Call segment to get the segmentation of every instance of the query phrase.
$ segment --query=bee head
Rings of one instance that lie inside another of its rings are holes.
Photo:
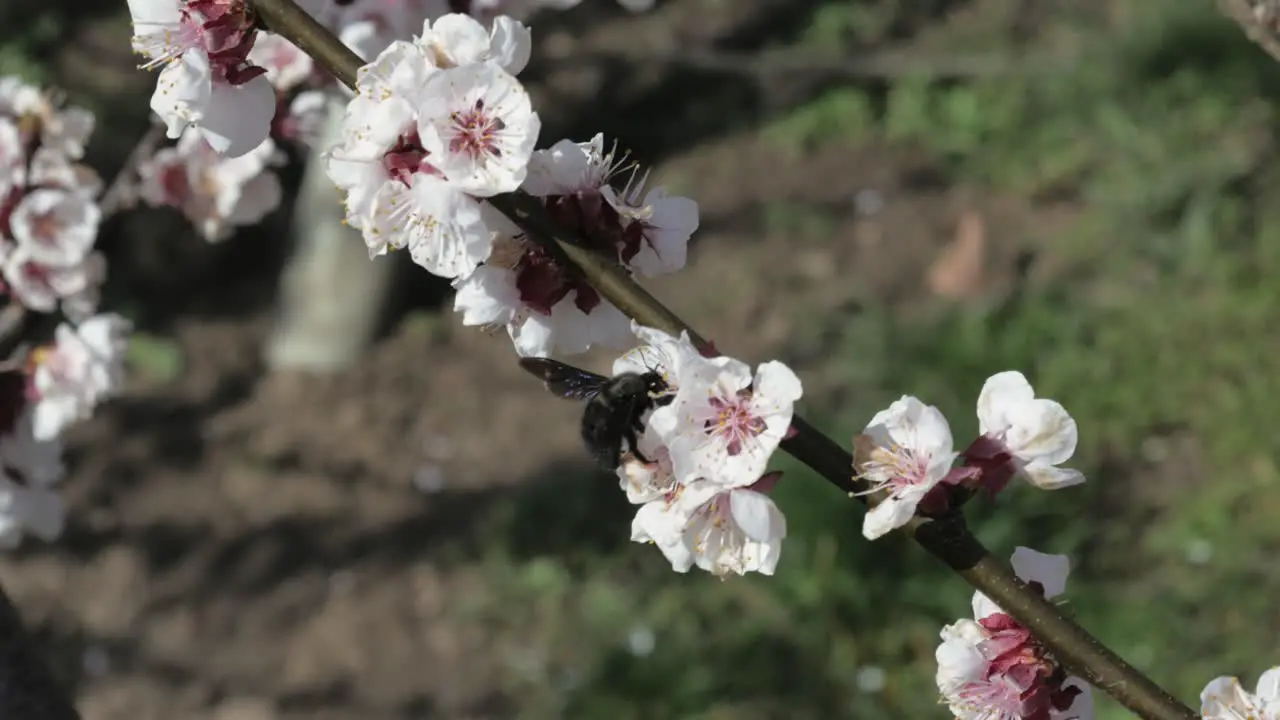
[[[651,398],[658,398],[670,394],[671,389],[665,379],[663,373],[655,370],[645,374],[644,378],[646,385],[646,391]]]

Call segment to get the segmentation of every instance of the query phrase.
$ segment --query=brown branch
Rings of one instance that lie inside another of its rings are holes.
[[[1199,716],[1087,633],[1058,608],[1013,575],[1006,564],[993,558],[968,530],[961,512],[942,519],[915,518],[903,529],[923,547],[1028,628],[1068,668],[1140,716],[1156,720],[1190,720]],[[491,204],[527,231],[528,236],[570,262],[606,298],[639,323],[675,334],[686,330],[692,340],[705,347],[705,340],[613,263],[585,249],[579,241],[554,225],[538,199],[519,192],[488,199]],[[266,25],[312,55],[350,87],[363,61],[289,0],[249,0]],[[851,478],[852,456],[796,415],[793,420],[796,435],[783,443],[783,448],[841,490],[852,491],[864,487]]]
[[[1275,59],[1280,60],[1280,0],[1218,0],[1218,5],[1221,11],[1240,25],[1250,39],[1259,45]]]

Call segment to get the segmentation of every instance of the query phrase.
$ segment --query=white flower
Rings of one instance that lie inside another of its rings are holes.
[[[1043,590],[1043,596],[1048,600],[1063,594],[1070,568],[1070,559],[1065,555],[1044,554],[1026,547],[1017,547],[1012,555],[1011,564],[1016,576],[1025,582],[1039,584]],[[981,592],[975,592],[972,601],[974,618],[979,620],[1004,611]]]
[[[63,312],[73,319],[80,319],[93,313],[98,301],[100,288],[105,279],[106,263],[101,253],[93,252],[70,264],[49,265],[33,255],[33,245],[17,245],[5,251],[2,265],[4,278],[14,296],[27,308],[40,312],[52,313],[61,301]]]
[[[621,486],[631,504],[644,504],[663,499],[677,490],[678,485],[673,470],[669,451],[654,432],[646,431],[639,436],[637,444],[639,453],[649,459],[650,463],[645,463],[633,456],[628,456],[616,471]]]
[[[526,66],[531,54],[532,44],[529,28],[507,15],[495,17],[489,30],[469,15],[452,13],[424,23],[422,35],[415,41],[430,54],[436,66],[444,68],[491,62],[512,75],[518,75]]]
[[[632,271],[645,277],[676,272],[685,266],[688,241],[700,223],[698,205],[688,198],[667,196],[662,187],[645,191],[646,176],[639,173],[638,167],[612,150],[605,152],[602,134],[597,134],[591,141],[583,143],[561,140],[547,150],[535,151],[530,160],[528,173],[521,188],[533,195],[546,198],[598,193],[614,212],[607,216],[597,207],[585,206],[579,199],[580,211],[585,217],[577,218],[585,235],[617,238],[621,241],[610,249]],[[619,189],[609,184],[626,178]]]
[[[328,176],[346,193],[347,223],[361,232],[372,257],[407,246],[414,260],[432,273],[449,279],[468,274],[489,255],[492,237],[478,202],[442,178],[433,156],[419,139],[417,109],[409,101],[415,98],[425,80],[437,72],[417,45],[404,42],[392,43],[374,62],[362,69],[357,79],[357,96],[349,104],[343,121],[342,142],[326,155]]]
[[[436,17],[448,11],[448,3],[443,0],[355,0],[329,11],[333,14],[327,24],[334,29],[340,40],[364,60],[375,57],[393,42],[409,39],[425,17]]]
[[[612,374],[660,372],[669,394],[674,394],[680,387],[680,375],[684,366],[685,358],[702,358],[701,354],[688,337],[688,331],[682,331],[678,339],[658,329],[643,326],[633,320],[631,324],[632,333],[644,343],[626,352],[615,360],[612,367]]]
[[[284,37],[273,33],[262,33],[258,37],[248,57],[254,64],[266,70],[265,78],[280,92],[286,92],[306,82],[314,73],[314,62],[310,56]]]
[[[671,403],[654,411],[649,422],[662,437],[670,449],[677,478],[684,481],[699,477],[725,488],[749,486],[760,478],[770,457],[790,427],[794,402],[802,396],[801,382],[785,364],[775,361],[760,364],[753,379],[749,365],[728,357],[706,358],[685,355],[680,370],[680,387]]]
[[[191,50],[162,70],[157,80],[157,85],[150,107],[166,124],[168,138],[178,138],[189,125],[197,126],[210,146],[227,157],[237,157],[252,150],[268,138],[277,105],[275,91],[265,76],[255,78],[239,86],[214,80],[206,54],[197,50]]]
[[[986,633],[983,627],[973,620],[961,619],[955,623],[945,626],[941,632],[942,641],[935,653],[938,669],[936,675],[936,683],[941,694],[945,697],[956,695],[964,686],[984,680],[990,663],[979,648],[981,644],[986,638]]]
[[[272,168],[282,163],[284,157],[269,138],[251,151],[233,158],[220,154],[209,145],[203,134],[192,128],[185,131],[175,146],[162,149],[139,166],[140,196],[150,205],[175,207],[181,211],[207,241],[214,242],[226,239],[235,227],[255,224],[279,206],[283,195],[280,182]]]
[[[602,191],[605,197],[623,216],[640,225],[640,241],[634,255],[626,259],[631,269],[643,276],[654,276],[673,273],[683,268],[686,262],[688,241],[699,225],[699,208],[695,201],[682,197],[668,197],[663,188],[653,188],[640,200],[643,187],[643,180],[625,189],[622,197],[611,187],[605,187]]]
[[[677,572],[686,572],[694,565],[719,576],[752,572],[773,575],[779,558],[782,541],[786,536],[786,520],[768,495],[745,488],[728,488],[703,480],[697,480],[681,487],[669,496],[648,502],[639,509],[632,525],[632,540],[638,542],[651,542],[657,545]]]
[[[14,121],[8,118],[0,117],[0,195],[7,197],[12,188],[22,185],[25,181],[27,154],[18,127]]]
[[[1026,717],[1047,717],[1051,720],[1093,720],[1090,686],[1082,680],[1060,672],[1055,661],[1024,627],[980,593],[975,593],[973,601],[974,619],[963,619],[943,628],[936,658],[938,665],[936,681],[940,693],[955,717],[961,720],[1015,720]],[[1065,589],[1068,561],[1065,556],[1043,554],[1020,546],[1013,555],[1012,563],[1017,576],[1028,583],[1039,583],[1046,598],[1055,597]]]
[[[188,125],[198,125],[213,148],[232,158],[255,149],[268,135],[276,107],[276,92],[266,77],[246,71],[247,55],[252,45],[252,14],[245,7],[225,7],[229,0],[128,0],[134,28],[133,49],[148,58],[145,68],[162,67],[150,105],[166,124],[169,138],[177,138]],[[216,43],[216,52],[212,57],[206,43]]]
[[[279,121],[279,131],[281,136],[309,146],[314,146],[319,140],[330,111],[329,93],[321,90],[307,90],[298,93],[289,103],[286,116]]]
[[[95,115],[86,109],[78,107],[58,107],[49,95],[36,86],[26,84],[17,77],[0,77],[0,115],[7,115],[14,119],[34,120],[38,123],[40,145],[43,149],[61,154],[72,160],[79,160],[83,155],[85,146],[95,126]],[[4,156],[0,150],[0,158]],[[4,164],[0,159],[0,166]]]
[[[519,355],[529,357],[582,353],[594,346],[618,349],[626,347],[632,339],[629,319],[587,284],[563,276],[550,262],[544,251],[527,241],[518,241],[508,236],[501,236],[495,242],[492,256],[472,273],[455,281],[456,295],[453,309],[463,314],[463,325],[505,327]],[[506,229],[510,224],[488,206],[483,206],[488,226]]]
[[[905,396],[874,416],[864,431],[872,446],[865,461],[860,460],[861,476],[873,486],[870,492],[887,491],[888,497],[864,516],[863,535],[869,539],[876,539],[907,523],[915,513],[918,504],[948,473],[957,454],[952,450],[952,437],[946,419],[937,408],[925,405],[915,397]]]
[[[1272,667],[1259,677],[1255,693],[1250,693],[1243,688],[1236,677],[1225,676],[1216,678],[1206,685],[1201,694],[1201,715],[1207,720],[1277,720],[1280,716],[1280,667]]]
[[[0,517],[0,547],[15,548],[25,534],[31,534],[45,541],[52,541],[60,535],[65,523],[65,505],[60,497],[52,488],[66,474],[62,459],[62,445],[59,439],[37,440],[33,435],[33,411],[28,407],[19,417],[12,432],[0,438]]]
[[[20,78],[15,76],[0,77],[0,115],[8,115],[14,117],[20,117],[39,113],[43,107],[48,104],[39,87],[27,83]]]
[[[72,265],[80,262],[92,247],[96,239],[102,212],[93,199],[73,190],[55,189],[35,189],[22,197],[10,215],[9,222],[13,237],[20,245],[26,246],[36,261],[51,265]]]
[[[102,188],[102,181],[99,175],[86,165],[72,162],[68,155],[57,150],[42,146],[35,150],[30,159],[27,183],[32,186],[56,187],[81,196],[89,200],[96,199]]]
[[[423,85],[416,100],[419,136],[431,162],[451,184],[471,195],[485,197],[517,190],[525,178],[529,161],[540,130],[540,121],[524,88],[514,76],[494,64],[485,63],[448,68],[432,74]]]
[[[73,327],[64,323],[55,330],[55,345],[42,353],[34,372],[33,385],[37,397],[33,407],[33,436],[38,440],[49,440],[58,436],[69,424],[87,418],[98,403],[116,391],[122,382],[124,353],[132,323],[120,316],[108,313],[92,317]]]
[[[1056,489],[1083,483],[1085,478],[1079,471],[1056,467],[1071,458],[1077,443],[1077,425],[1063,406],[1053,400],[1035,397],[1032,386],[1019,371],[1005,371],[992,376],[985,383],[978,399],[977,410],[981,433],[1000,441],[1014,457],[1018,468],[1032,484],[1043,489]]]
[[[603,135],[598,133],[590,141],[580,143],[565,139],[559,140],[551,148],[535,151],[531,156],[526,177],[522,187],[526,192],[539,197],[572,194],[581,191],[602,189],[620,169],[620,162],[616,161],[613,154],[604,152]]]

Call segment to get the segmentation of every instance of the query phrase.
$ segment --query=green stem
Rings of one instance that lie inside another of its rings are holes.
[[[1190,720],[1199,716],[1097,640],[1055,606],[1014,576],[1006,564],[993,558],[966,527],[962,513],[939,519],[915,518],[903,528],[914,540],[1029,629],[1069,670],[1105,692],[1138,715],[1153,720]],[[636,322],[676,335],[685,330],[696,344],[706,346],[706,340],[640,286],[621,268],[588,250],[552,222],[538,199],[520,192],[489,198],[488,202],[525,230],[528,237],[572,264],[598,292]],[[268,27],[310,54],[350,87],[363,62],[333,35],[298,8],[292,0],[248,0]],[[846,493],[864,489],[864,484],[852,478],[853,456],[798,416],[793,417],[794,436],[783,442],[782,448]],[[881,500],[873,495],[863,499],[873,505]]]

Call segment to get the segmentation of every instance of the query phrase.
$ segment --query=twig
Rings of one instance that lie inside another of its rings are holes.
[[[167,128],[154,119],[146,133],[140,138],[99,200],[99,207],[104,219],[109,217],[122,210],[132,207],[136,200],[134,189],[136,185],[135,176],[140,165],[152,156],[165,138]]]
[[[1259,45],[1275,59],[1280,60],[1280,0],[1218,0],[1219,9],[1240,25],[1250,39]]]
[[[992,557],[965,526],[963,514],[955,513],[944,519],[915,519],[904,528],[918,543],[1023,624],[1070,669],[1142,717],[1157,720],[1190,720],[1199,716],[1119,657],[1014,575],[1006,565]],[[588,251],[552,223],[539,200],[520,192],[488,199],[495,207],[526,230],[529,237],[569,260],[604,297],[639,323],[671,333],[688,331],[691,339],[705,346],[705,340],[616,266]],[[362,60],[289,0],[249,0],[271,29],[311,54],[344,83],[352,85]],[[853,460],[850,454],[796,415],[792,421],[796,433],[782,447],[841,490],[852,491],[862,486],[851,478]]]

